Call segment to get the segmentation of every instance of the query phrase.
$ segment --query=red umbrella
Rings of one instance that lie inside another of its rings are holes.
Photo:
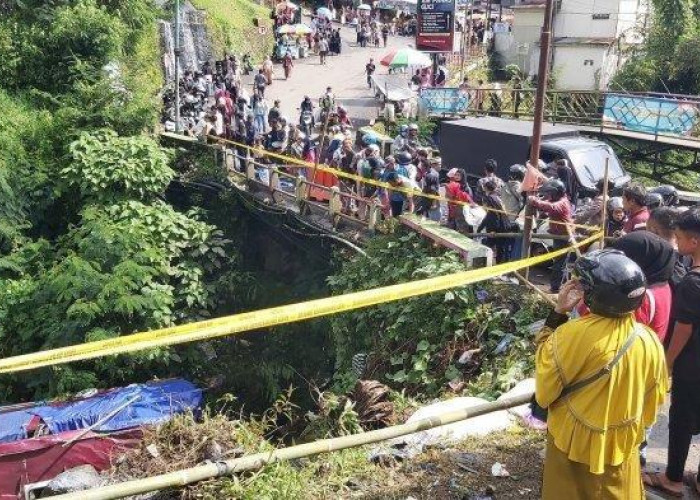
[[[380,64],[384,65],[385,66],[391,66],[391,64],[396,54],[397,50],[398,49],[394,49],[390,51],[380,60]]]

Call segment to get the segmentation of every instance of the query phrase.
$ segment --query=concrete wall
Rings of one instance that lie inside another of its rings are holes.
[[[528,8],[524,9],[516,9],[514,17],[512,30],[513,42],[511,49],[511,53],[506,57],[511,61],[519,66],[522,71],[529,75],[534,74],[537,70],[537,61],[539,49],[537,43],[539,39],[544,16],[544,8]],[[534,52],[534,67],[532,63],[533,56]]]
[[[554,20],[554,36],[559,37],[588,38],[616,38],[634,26],[639,16],[643,16],[646,3],[639,0],[561,0],[561,9],[556,12]]]
[[[605,71],[607,60],[607,47],[598,45],[562,45],[554,47],[553,69],[556,79],[558,89],[567,90],[593,90],[597,89]]]

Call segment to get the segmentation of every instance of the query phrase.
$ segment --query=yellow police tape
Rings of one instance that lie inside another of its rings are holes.
[[[324,172],[342,178],[410,195],[448,203],[455,205],[471,206],[473,203],[457,200],[453,200],[437,195],[426,193],[416,189],[390,185],[389,183],[353,174],[322,164],[317,165],[297,158],[269,151],[215,136],[207,136],[211,141],[246,149],[254,153],[273,158],[286,162],[286,167],[298,167],[309,168],[315,171]],[[555,221],[548,219],[533,217],[533,220],[547,220],[550,225],[565,225],[571,228],[592,231],[599,231],[601,227]],[[506,211],[482,205],[477,205],[484,210],[509,216],[518,217],[518,214],[511,213]]]
[[[210,339],[344,312],[370,306],[445,290],[478,282],[545,262],[550,259],[566,254],[573,249],[587,245],[601,238],[597,234],[569,247],[538,256],[479,269],[475,269],[448,275],[304,302],[238,314],[226,317],[129,335],[6,358],[0,360],[0,373],[10,373],[78,361],[183,343]]]

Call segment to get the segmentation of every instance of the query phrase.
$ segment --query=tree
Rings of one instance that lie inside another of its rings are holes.
[[[698,30],[698,22],[696,13],[700,8],[700,3],[696,0],[654,0],[651,29],[641,51],[632,54],[623,67],[614,78],[613,85],[629,91],[650,91],[697,94],[700,90],[696,69],[696,58]]]

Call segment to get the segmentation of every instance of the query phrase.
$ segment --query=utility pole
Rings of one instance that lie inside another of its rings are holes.
[[[552,24],[554,0],[546,0],[543,26],[541,31],[538,81],[536,93],[530,156],[530,164],[537,169],[539,161],[544,113],[544,104],[549,72],[550,47],[552,35]],[[525,218],[523,232],[523,257],[529,257],[533,224],[534,208],[528,203],[525,209]]]
[[[179,75],[180,47],[180,4],[179,0],[175,0],[175,7],[174,48],[175,68],[174,72],[175,88],[175,129],[176,133],[181,133],[180,114],[180,98]]]

